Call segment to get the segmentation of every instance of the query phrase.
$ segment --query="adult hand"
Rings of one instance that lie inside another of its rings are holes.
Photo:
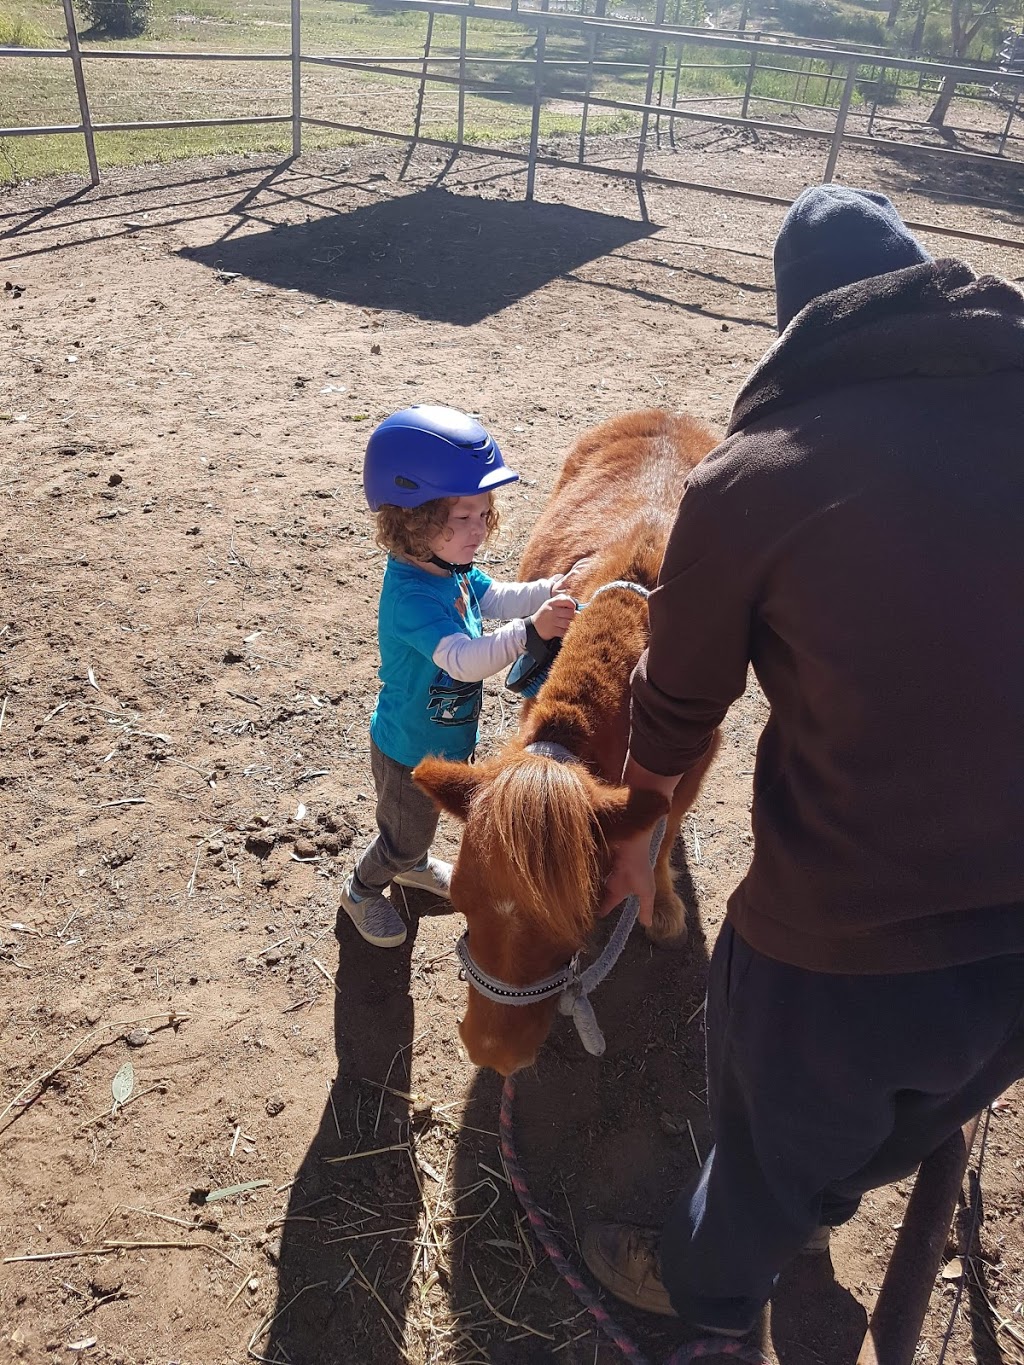
[[[576,592],[596,560],[596,556],[589,555],[577,560],[566,573],[558,576],[552,581],[552,594],[571,593]]]
[[[561,595],[550,598],[544,602],[531,618],[538,635],[545,640],[564,637],[576,612],[576,603],[570,596]]]
[[[652,829],[649,828],[613,846],[613,859],[602,900],[597,912],[599,917],[605,916],[632,894],[637,894],[640,903],[639,922],[646,927],[651,927],[655,894],[655,878],[650,859]]]

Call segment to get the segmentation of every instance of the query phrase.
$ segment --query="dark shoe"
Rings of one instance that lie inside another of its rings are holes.
[[[618,1298],[632,1307],[664,1316],[678,1317],[661,1278],[659,1248],[660,1234],[656,1229],[621,1223],[596,1223],[587,1228],[582,1243],[582,1257],[597,1281]],[[733,1338],[744,1337],[747,1331],[712,1327],[695,1323],[689,1323],[696,1330],[712,1335]]]

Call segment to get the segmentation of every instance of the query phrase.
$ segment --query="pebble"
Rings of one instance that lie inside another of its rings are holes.
[[[285,1101],[279,1096],[270,1096],[266,1101],[265,1109],[268,1116],[275,1117],[281,1113],[285,1107]]]
[[[317,852],[317,846],[307,837],[303,836],[296,839],[294,849],[296,856],[300,858],[311,858],[316,856]]]
[[[282,959],[282,954],[280,950],[276,949],[272,949],[263,955],[265,963],[270,966],[278,965]]]
[[[143,1028],[137,1028],[128,1033],[126,1037],[126,1042],[130,1047],[137,1048],[144,1046],[148,1043],[150,1036],[148,1031]]]

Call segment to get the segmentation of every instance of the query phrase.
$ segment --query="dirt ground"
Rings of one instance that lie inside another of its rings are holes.
[[[452,953],[460,925],[429,897],[409,894],[412,930],[402,951],[375,951],[335,922],[339,883],[373,824],[366,727],[375,692],[375,605],[382,564],[359,488],[363,445],[373,423],[412,400],[445,401],[481,414],[524,479],[508,493],[494,570],[509,575],[569,443],[590,424],[628,408],[663,404],[723,426],[742,378],[772,340],[771,244],[782,211],[707,195],[651,190],[645,223],[628,182],[542,170],[535,205],[523,203],[521,169],[489,156],[417,156],[400,181],[403,149],[370,148],[305,158],[287,168],[243,157],[111,173],[95,192],[73,182],[25,184],[2,198],[0,424],[0,792],[2,799],[0,1218],[0,1266],[0,1362],[89,1359],[114,1365],[234,1365],[253,1355],[280,1363],[610,1365],[615,1358],[534,1244],[505,1179],[496,1141],[498,1082],[469,1065],[455,1032],[465,993]],[[708,952],[749,852],[748,791],[764,703],[753,684],[727,720],[725,745],[676,853],[695,928],[686,953],[654,952],[638,938],[594,1001],[609,1040],[605,1059],[587,1058],[564,1020],[519,1090],[518,1144],[535,1193],[569,1248],[595,1215],[655,1219],[708,1146],[700,1007]],[[980,1180],[969,1178],[915,1360],[963,1365],[1024,1360],[1021,1087],[990,1118]],[[781,1365],[852,1365],[898,1229],[910,1185],[879,1191],[835,1238],[832,1256],[785,1272],[764,1330],[764,1349]],[[995,196],[990,171],[937,182],[930,166],[846,154],[841,177],[889,190],[912,218],[1020,238],[1021,180],[998,186],[1010,208],[966,207],[956,195]],[[796,147],[703,128],[680,156],[651,156],[654,169],[792,196],[821,171]],[[1024,253],[926,236],[930,249],[1019,280]],[[489,687],[484,742],[495,746],[517,723],[514,697]],[[679,1339],[674,1327],[617,1313],[656,1361]],[[127,1061],[135,1068],[130,1100],[112,1115],[112,1080]],[[207,1203],[203,1193],[250,1182],[253,1189]],[[443,823],[439,850],[455,855],[458,830]]]

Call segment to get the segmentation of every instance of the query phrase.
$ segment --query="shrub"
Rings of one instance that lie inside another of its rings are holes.
[[[885,22],[882,14],[849,14],[823,0],[777,0],[775,7],[776,16],[786,29],[799,36],[849,40],[874,45],[883,45],[885,41]]]
[[[49,47],[48,35],[38,26],[21,14],[11,14],[0,10],[0,46],[13,47]]]
[[[146,31],[151,13],[151,0],[81,0],[82,8],[94,29],[114,37],[135,37]]]

